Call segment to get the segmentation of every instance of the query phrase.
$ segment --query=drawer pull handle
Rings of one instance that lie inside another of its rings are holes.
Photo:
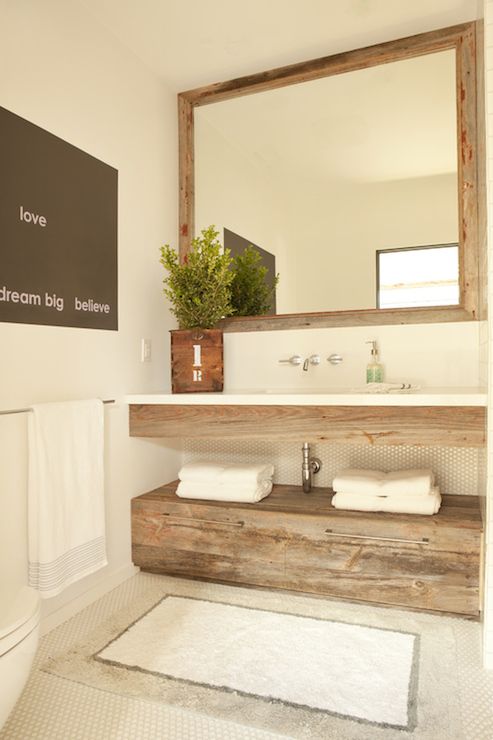
[[[429,538],[423,538],[419,540],[412,539],[398,538],[354,534],[344,533],[338,533],[328,528],[325,533],[331,536],[336,537],[352,539],[364,539],[380,541],[404,543],[415,544],[429,544]]]
[[[193,517],[187,517],[175,515],[171,513],[164,513],[163,516],[166,517],[181,521],[202,523],[213,524],[218,524],[235,527],[244,527],[244,521],[237,522],[233,522],[221,520],[212,520]]]

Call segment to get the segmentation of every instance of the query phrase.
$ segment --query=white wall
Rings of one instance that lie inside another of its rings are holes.
[[[339,328],[235,333],[225,333],[225,391],[273,388],[297,388],[322,389],[363,387],[366,381],[366,368],[370,355],[370,345],[364,344],[368,340],[377,339],[386,379],[390,382],[411,382],[426,387],[477,387],[479,382],[479,322]],[[300,366],[280,365],[278,359],[291,357],[294,353],[306,357],[312,354],[320,354],[322,361],[319,366],[311,366],[305,373]],[[343,355],[343,364],[334,366],[327,362],[327,357],[334,352]]]
[[[230,229],[276,255],[276,271],[281,275],[277,291],[277,314],[332,310],[376,308],[376,250],[450,243],[458,241],[457,176],[452,174],[380,182],[336,181],[296,176],[292,177],[270,165],[254,150],[241,149],[216,130],[199,107],[196,111],[195,142],[195,177],[196,233],[212,223],[219,229],[221,240],[223,227]]]
[[[376,250],[450,243],[458,241],[457,177],[453,174],[445,175],[394,181],[361,183],[349,182],[336,186],[332,183],[295,182],[287,186],[285,200],[286,257],[288,274],[296,276],[294,288],[289,298],[288,312],[361,309],[376,307]]]
[[[176,242],[177,164],[177,140],[175,98],[141,63],[77,5],[59,0],[0,0],[0,105],[53,133],[119,170],[119,332],[0,323],[0,409],[24,407],[33,403],[93,397],[118,400],[127,392],[156,392],[169,388],[168,331],[173,324],[161,293],[162,272],[157,248],[166,241]],[[128,572],[130,564],[130,498],[173,478],[179,464],[180,453],[171,446],[128,438],[128,408],[120,402],[106,409],[106,505],[109,565],[43,605],[47,614],[102,582],[109,587]],[[27,545],[26,532],[26,415],[0,417],[0,581],[26,582]],[[140,363],[140,338],[152,338],[153,357],[150,364]]]
[[[213,223],[219,232],[219,241],[223,242],[223,228],[227,228],[276,256],[276,271],[286,275],[285,248],[285,209],[281,208],[280,190],[276,179],[261,160],[255,161],[222,136],[201,113],[203,109],[199,107],[195,112],[195,234]],[[287,286],[284,280],[277,290],[278,313],[287,299]]]

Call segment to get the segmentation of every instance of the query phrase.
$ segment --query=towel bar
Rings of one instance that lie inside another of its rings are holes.
[[[0,415],[6,415],[32,412],[32,408],[27,408],[13,409],[0,411]],[[103,404],[108,404],[115,403],[115,399],[110,399],[106,400],[102,400]]]

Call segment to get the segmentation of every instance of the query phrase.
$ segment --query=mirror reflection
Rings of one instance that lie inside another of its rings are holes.
[[[427,283],[426,272],[430,270],[429,284],[450,284],[450,250],[437,248],[458,243],[457,139],[455,50],[447,50],[197,107],[195,111],[195,233],[212,224],[267,252],[271,261],[271,271],[280,275],[276,297],[277,314],[385,308],[379,296],[378,265],[384,254],[411,254],[412,249],[436,246],[432,267],[414,281]],[[415,291],[410,305],[435,305],[426,290]],[[439,294],[447,304],[458,303],[458,284]]]

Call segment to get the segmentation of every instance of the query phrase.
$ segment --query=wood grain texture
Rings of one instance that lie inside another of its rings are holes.
[[[189,251],[195,228],[194,213],[195,190],[194,177],[194,139],[193,108],[190,102],[182,96],[178,96],[179,153],[179,249],[180,261],[182,262]]]
[[[145,437],[187,437],[211,439],[251,439],[255,438],[283,440],[324,441],[339,443],[382,445],[397,445],[481,447],[485,445],[485,409],[481,407],[347,406],[227,405],[178,405],[154,404],[144,405],[130,404],[130,435]]]
[[[474,24],[466,23],[370,46],[289,65],[197,88],[179,94],[193,106],[198,106],[274,89],[330,76],[415,57],[456,47]]]
[[[263,586],[394,605],[477,616],[479,605],[479,560],[482,529],[477,498],[469,496],[444,496],[441,512],[433,517],[399,514],[375,514],[335,510],[331,505],[331,489],[318,489],[307,495],[294,486],[276,486],[268,498],[256,505],[179,499],[175,496],[176,481],[132,500],[132,549],[134,563],[149,571],[249,585]],[[331,538],[328,530],[348,534],[344,539]]]
[[[340,519],[349,520],[353,518],[359,523],[364,522],[365,526],[375,522],[375,514],[368,512],[348,512],[335,509],[331,504],[333,492],[331,488],[315,486],[309,494],[304,494],[298,485],[275,485],[273,491],[270,495],[253,506],[248,504],[231,502],[227,502],[227,522],[244,521],[239,512],[246,512],[253,516],[263,512],[280,512],[309,516],[330,515],[333,520]],[[482,530],[482,520],[479,509],[477,497],[470,495],[449,495],[445,494],[438,518],[434,516],[428,517],[419,517],[420,526],[436,529],[438,520],[441,526],[445,525],[457,528],[465,527],[478,530]],[[176,513],[187,514],[189,507],[200,507],[200,511],[206,510],[213,519],[217,519],[217,510],[225,511],[225,502],[218,501],[185,499],[176,497],[177,479],[134,498],[135,505],[143,504],[152,511],[154,505],[160,511],[166,504],[166,510]],[[388,521],[415,524],[416,516],[402,513],[381,513],[378,518],[381,522]]]
[[[280,314],[276,316],[264,316],[234,317],[222,320],[218,325],[224,332],[244,332],[274,330],[284,330],[306,328],[318,328],[385,325],[400,325],[412,323],[418,324],[425,323],[443,323],[461,321],[475,321],[475,316],[462,307],[451,306],[449,307],[434,307],[391,309],[369,309],[311,313],[295,314]]]
[[[485,103],[484,46],[484,20],[478,20],[476,26],[476,57],[477,117],[477,176],[478,180],[477,189],[478,224],[478,262],[479,284],[478,317],[481,321],[487,319],[488,314],[487,307],[487,276],[488,272],[487,261],[487,203],[486,180],[486,164],[487,160],[486,147]]]
[[[223,353],[223,332],[218,329],[193,329],[191,330],[174,330],[170,331],[171,339],[171,380],[173,393],[208,392],[222,392],[224,380]],[[195,356],[194,351],[195,345],[200,348],[200,365],[194,365]]]
[[[478,258],[478,213],[477,208],[478,186],[477,126],[476,23],[468,23],[356,50],[291,65],[179,93],[180,225],[180,254],[182,259],[189,250],[194,231],[194,107],[334,75],[449,49],[456,49],[457,75],[459,240],[461,275],[461,306],[441,307],[422,309],[378,309],[255,317],[229,318],[220,327],[226,332],[341,326],[391,325],[395,324],[474,320],[479,317],[479,281],[478,266],[484,265]]]
[[[458,141],[458,182],[461,189],[459,196],[459,243],[460,287],[461,303],[472,316],[478,318],[479,309],[478,238],[478,167],[477,156],[478,134],[476,125],[478,113],[476,67],[476,26],[470,26],[461,36],[460,44],[457,50],[457,92],[458,102],[457,109]]]

